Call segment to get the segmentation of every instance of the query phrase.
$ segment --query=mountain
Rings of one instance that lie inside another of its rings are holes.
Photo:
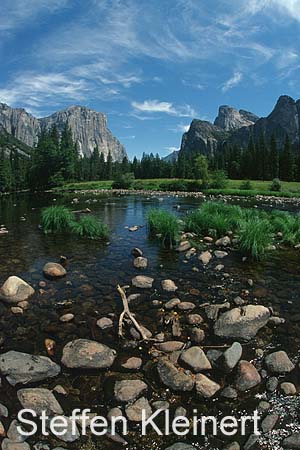
[[[165,162],[170,162],[168,163],[176,162],[178,160],[179,150],[174,150],[173,152],[166,156],[162,158]]]
[[[15,138],[11,135],[0,125],[0,151],[4,150],[5,154],[9,155],[12,152],[16,152],[22,156],[28,158],[32,152],[32,148]]]
[[[194,119],[191,124],[190,129],[182,136],[181,151],[189,153],[195,151],[202,153],[206,155],[212,154],[227,143],[237,145],[242,148],[246,148],[248,144],[250,136],[253,136],[255,142],[264,134],[268,142],[273,134],[274,134],[279,147],[283,147],[287,134],[293,145],[299,145],[300,139],[300,100],[296,101],[288,96],[281,96],[278,100],[272,112],[266,117],[261,118],[250,112],[243,110],[237,110],[229,106],[220,106],[218,115],[213,124],[210,122]]]
[[[55,113],[47,117],[41,118],[36,118],[24,109],[20,108],[12,108],[5,104],[0,103],[0,125],[11,135],[30,147],[34,147],[38,141],[38,137],[43,129],[49,130],[55,124],[60,133],[67,123],[72,131],[73,139],[77,143],[80,153],[83,155],[90,156],[97,145],[100,153],[103,152],[106,160],[110,150],[113,161],[121,161],[126,155],[125,147],[116,139],[107,127],[107,120],[106,115],[82,106],[71,106],[64,110]]]

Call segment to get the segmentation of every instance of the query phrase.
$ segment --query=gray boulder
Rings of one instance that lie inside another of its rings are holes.
[[[12,304],[16,304],[29,299],[35,292],[33,288],[30,285],[20,278],[16,276],[10,276],[5,282],[0,289],[0,299],[7,303]]]
[[[66,271],[64,267],[60,264],[51,262],[44,264],[43,271],[44,275],[49,278],[59,278],[65,276],[67,272]]]
[[[212,367],[210,362],[201,348],[197,346],[194,346],[182,352],[180,359],[180,360],[195,372],[200,372],[206,370],[210,370]]]
[[[183,443],[176,443],[165,449],[166,450],[195,450],[195,447],[189,444]]]
[[[209,398],[213,397],[221,388],[221,386],[217,383],[202,374],[197,374],[196,377],[196,385],[195,383],[197,393],[200,397]]]
[[[145,392],[148,388],[147,384],[140,380],[128,379],[130,380],[123,380],[115,382],[114,392],[115,400],[123,402],[129,402],[134,400],[138,398],[140,394]]]
[[[73,368],[88,369],[105,369],[111,367],[116,357],[116,351],[105,345],[95,341],[84,339],[78,339],[67,343],[63,350],[62,363],[67,367],[73,369]]]
[[[268,370],[272,373],[279,373],[277,374],[287,373],[291,372],[295,367],[294,365],[289,358],[285,351],[278,351],[268,355],[265,359],[265,363],[267,367]]]
[[[253,364],[247,361],[243,360],[241,360],[238,365],[238,371],[235,385],[237,390],[241,391],[243,392],[255,387],[260,384],[261,380],[261,377],[257,370]]]
[[[194,386],[194,381],[192,377],[184,372],[177,369],[175,365],[168,360],[163,358],[161,358],[158,362],[157,368],[159,376],[163,384],[168,387],[175,391],[191,391]]]
[[[153,278],[141,275],[137,276],[132,279],[132,285],[138,288],[144,289],[148,289],[152,288],[152,287],[154,280]]]
[[[63,410],[53,394],[50,390],[42,388],[28,388],[26,389],[22,389],[17,392],[17,396],[19,401],[24,409],[31,409],[35,411],[37,415],[41,415],[44,410],[48,416],[61,415],[63,414]]]
[[[145,397],[142,397],[135,402],[131,405],[127,407],[126,408],[125,410],[127,417],[130,421],[137,422],[141,422],[143,418],[143,413],[144,411],[144,416],[146,419],[151,416],[152,412],[152,409],[148,401]]]

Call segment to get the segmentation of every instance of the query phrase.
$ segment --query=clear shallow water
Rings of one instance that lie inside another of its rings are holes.
[[[145,215],[149,207],[161,207],[177,212],[179,217],[188,210],[197,206],[200,200],[190,198],[117,196],[104,196],[76,195],[80,202],[75,205],[70,202],[76,196],[32,195],[21,195],[0,197],[0,223],[7,227],[9,234],[0,236],[0,284],[10,275],[17,275],[32,284],[37,292],[28,310],[21,316],[13,315],[7,307],[0,304],[0,335],[3,340],[1,351],[16,350],[45,355],[44,338],[55,339],[57,346],[53,359],[59,363],[63,346],[71,340],[80,337],[99,340],[117,349],[119,356],[111,371],[106,373],[94,373],[66,372],[42,386],[52,387],[62,384],[70,394],[66,398],[58,396],[67,414],[74,407],[89,407],[101,414],[107,414],[107,404],[114,405],[112,394],[113,380],[120,376],[120,362],[125,357],[142,355],[144,359],[143,375],[152,390],[152,398],[169,400],[173,408],[177,406],[196,407],[209,414],[255,408],[257,402],[253,397],[253,391],[235,404],[222,401],[200,402],[190,395],[180,396],[167,391],[161,386],[153,369],[148,347],[127,348],[118,341],[115,330],[104,334],[96,326],[97,319],[111,313],[120,314],[120,301],[116,288],[117,284],[130,285],[131,279],[141,272],[133,267],[132,247],[140,247],[149,261],[149,268],[141,273],[155,277],[154,289],[141,295],[132,307],[140,322],[155,333],[167,329],[160,321],[163,314],[159,308],[152,305],[152,299],[165,300],[174,296],[161,293],[160,281],[166,278],[172,278],[179,288],[176,294],[181,300],[192,301],[198,306],[208,301],[218,303],[232,299],[246,289],[252,302],[273,306],[278,314],[288,321],[274,330],[267,328],[257,336],[257,346],[283,348],[293,357],[297,357],[300,340],[300,275],[299,252],[285,250],[273,253],[269,259],[263,262],[241,262],[241,255],[234,252],[222,262],[230,276],[227,280],[212,269],[203,269],[196,258],[184,264],[183,255],[161,249],[157,243],[148,239],[145,223]],[[88,207],[108,224],[112,232],[109,246],[93,241],[75,239],[71,236],[44,236],[38,227],[41,209],[54,203],[62,203],[76,210]],[[68,258],[67,277],[57,281],[47,281],[46,288],[39,292],[39,282],[44,280],[41,269],[46,262],[59,260],[61,254]],[[129,437],[130,449],[147,450],[163,449],[175,439],[165,437],[163,443],[155,437],[141,440],[136,432]],[[0,391],[0,400],[16,413],[16,389],[10,388],[4,380]],[[75,315],[74,321],[62,325],[58,317],[70,312]],[[254,345],[244,346],[245,358],[250,360],[254,356]],[[223,344],[212,336],[208,335],[203,345]],[[134,225],[142,225],[138,232],[129,232],[127,228]],[[120,448],[117,444],[107,441],[104,448]],[[250,289],[246,281],[250,278],[254,280],[254,287]],[[206,448],[218,447],[219,441],[215,440]],[[136,289],[130,288],[127,293],[136,293]],[[199,273],[192,270],[193,266],[199,267]],[[300,385],[298,378],[292,380]],[[223,374],[218,374],[220,382]]]

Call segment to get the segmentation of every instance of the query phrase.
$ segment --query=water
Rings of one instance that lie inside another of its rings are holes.
[[[21,315],[13,315],[7,306],[0,304],[0,336],[2,341],[1,352],[15,350],[47,356],[44,340],[50,338],[56,341],[55,361],[60,363],[62,348],[68,342],[79,337],[99,340],[118,350],[118,358],[110,372],[64,372],[57,378],[38,385],[51,388],[61,383],[69,394],[58,398],[67,414],[75,407],[88,407],[100,414],[107,414],[107,405],[114,406],[113,393],[113,381],[123,376],[119,363],[129,356],[142,356],[144,361],[142,374],[150,387],[151,399],[166,399],[171,403],[173,411],[177,406],[183,406],[190,410],[195,407],[209,414],[231,413],[239,414],[244,410],[253,410],[258,402],[252,391],[233,403],[222,401],[201,401],[191,395],[174,394],[162,387],[155,372],[150,350],[151,344],[133,347],[119,341],[116,330],[102,333],[96,325],[97,319],[112,314],[118,315],[121,310],[121,304],[116,285],[130,285],[132,278],[141,272],[133,266],[132,247],[140,247],[149,261],[149,267],[141,273],[155,278],[154,287],[150,292],[143,293],[131,306],[139,321],[154,333],[171,331],[163,322],[165,312],[152,304],[153,300],[166,300],[175,296],[162,293],[159,281],[168,278],[173,279],[179,288],[176,294],[182,301],[193,301],[198,307],[207,302],[220,303],[242,294],[252,302],[272,306],[277,314],[286,319],[286,323],[275,328],[265,328],[258,336],[255,343],[244,346],[244,359],[254,359],[257,346],[288,350],[289,356],[297,358],[300,341],[300,286],[299,253],[293,250],[276,251],[265,261],[259,263],[249,261],[242,263],[240,254],[233,252],[223,262],[229,277],[225,279],[222,274],[211,269],[203,269],[196,258],[184,263],[184,256],[172,251],[161,249],[157,243],[148,238],[145,216],[149,207],[165,208],[175,212],[179,218],[187,211],[199,205],[201,199],[147,196],[106,196],[76,195],[78,202],[71,202],[75,195],[57,196],[50,194],[24,194],[0,197],[0,225],[4,224],[10,233],[0,236],[0,281],[1,285],[11,274],[19,276],[31,284],[37,292],[31,302],[30,308]],[[90,208],[94,215],[102,219],[111,229],[110,245],[77,239],[72,236],[44,236],[39,227],[41,209],[52,204],[65,204],[75,210]],[[174,437],[162,438],[155,436],[140,437],[138,427],[128,438],[130,445],[126,448],[140,450],[163,449],[174,442]],[[62,254],[68,258],[67,277],[56,281],[48,281],[44,279],[42,272],[43,265],[50,261],[57,262]],[[2,380],[0,401],[7,405],[13,414],[17,413],[16,390]],[[223,448],[219,439],[212,439],[205,443],[200,439],[199,448]],[[103,439],[98,442],[98,448],[117,449],[120,445]],[[75,319],[69,323],[62,324],[58,319],[69,311],[75,315]],[[204,345],[219,345],[225,343],[208,334]],[[135,225],[141,226],[137,232],[131,232],[126,228]],[[254,280],[254,287],[250,289],[246,281],[250,278]],[[188,327],[183,322],[183,336],[187,335]],[[46,281],[46,288],[39,288],[39,281]],[[68,444],[68,448],[78,448],[78,444]],[[136,293],[137,289],[129,288],[128,293]],[[224,379],[223,374],[218,374],[218,382]],[[192,270],[193,266],[199,267],[199,273]],[[294,377],[292,381],[299,385],[299,380]]]

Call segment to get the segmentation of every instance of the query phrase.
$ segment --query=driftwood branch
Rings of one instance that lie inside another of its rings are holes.
[[[142,340],[148,340],[148,339],[145,332],[144,331],[141,326],[134,317],[130,311],[127,298],[125,292],[118,284],[117,289],[121,297],[123,305],[123,310],[119,318],[118,333],[119,337],[123,338],[124,337],[123,330],[123,326],[124,320],[127,316],[140,334],[142,338]]]

